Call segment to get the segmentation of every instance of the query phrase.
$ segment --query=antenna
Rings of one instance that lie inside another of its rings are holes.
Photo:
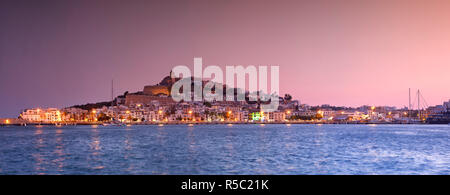
[[[114,102],[114,81],[112,78],[111,85],[111,106],[113,106]]]

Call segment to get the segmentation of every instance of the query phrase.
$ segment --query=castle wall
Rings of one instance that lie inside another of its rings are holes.
[[[128,94],[125,99],[125,105],[127,106],[137,104],[151,104],[153,100],[154,101],[158,101],[161,104],[168,104],[175,103],[171,97],[162,97],[149,95],[143,94]]]
[[[144,94],[149,95],[156,95],[163,94],[168,96],[170,95],[168,87],[166,86],[154,85],[156,86],[145,86],[144,89]]]

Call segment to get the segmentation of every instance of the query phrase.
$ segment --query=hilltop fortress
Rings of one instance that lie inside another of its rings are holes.
[[[125,94],[124,97],[122,95],[122,103],[126,105],[126,106],[138,104],[150,104],[154,101],[158,101],[161,104],[167,104],[174,103],[173,99],[170,96],[170,91],[172,86],[176,81],[176,79],[171,77],[172,73],[170,71],[170,75],[165,77],[159,84],[155,85],[148,85],[144,87],[143,91],[141,91],[134,93]]]

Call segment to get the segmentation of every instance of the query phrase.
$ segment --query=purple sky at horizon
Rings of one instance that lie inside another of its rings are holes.
[[[329,104],[342,106],[387,105],[402,107],[408,105],[408,88],[412,88],[412,96],[419,88],[430,106],[439,104],[450,99],[450,2],[435,0],[360,1],[352,0],[270,1],[260,0],[239,1],[207,0],[179,1],[172,0],[150,1],[139,0],[121,1],[114,0],[14,1],[0,1],[0,117],[17,117],[22,109],[36,107],[60,107],[110,100],[111,79],[115,80],[115,95],[142,90],[143,86],[158,83],[175,65],[187,65],[193,68],[193,57],[202,57],[204,65],[244,65],[280,65],[280,94],[288,93],[303,103],[311,105]]]

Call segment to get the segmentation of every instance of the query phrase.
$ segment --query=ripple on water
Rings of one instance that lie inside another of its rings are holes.
[[[0,174],[449,174],[450,170],[450,126],[445,125],[298,125],[234,125],[196,125],[192,126],[182,125],[115,127],[96,126],[30,127],[0,127]]]

